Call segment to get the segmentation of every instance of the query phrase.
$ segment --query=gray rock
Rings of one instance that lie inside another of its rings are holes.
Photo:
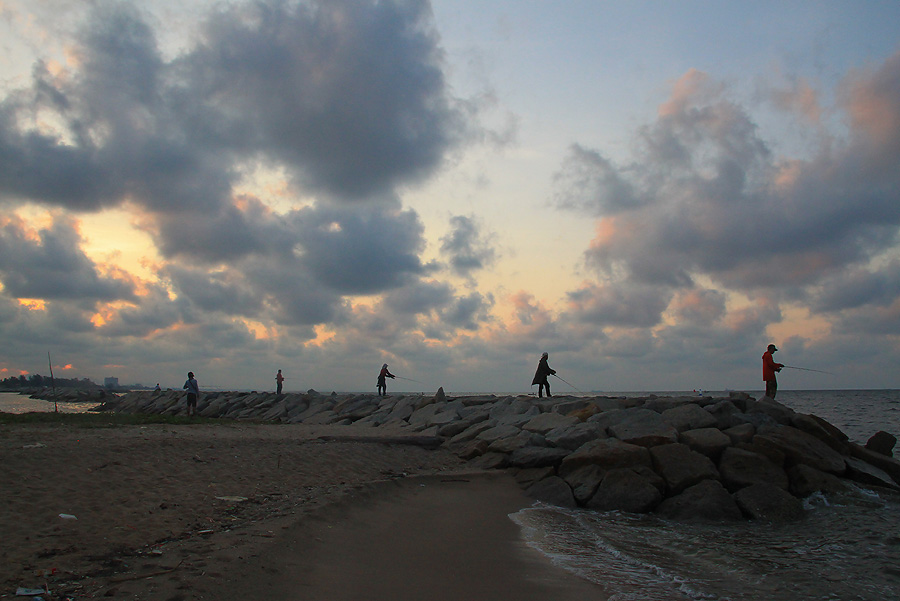
[[[525,447],[517,449],[510,454],[509,461],[510,465],[523,468],[534,468],[559,465],[560,463],[570,452],[564,449],[548,447]]]
[[[548,443],[554,446],[571,450],[576,450],[584,444],[593,440],[607,438],[606,429],[596,424],[587,422],[565,427],[556,428],[547,433],[545,437]]]
[[[625,409],[626,416],[618,423],[608,427],[608,432],[613,436],[625,442],[642,446],[649,447],[676,442],[678,437],[677,430],[662,419],[661,415],[653,411],[641,408]]]
[[[495,452],[512,453],[521,448],[534,446],[535,447],[546,447],[548,446],[543,436],[532,432],[520,431],[515,435],[507,438],[503,438],[495,440],[489,444],[489,451]]]
[[[805,464],[820,470],[838,475],[842,475],[846,469],[846,465],[842,456],[819,439],[798,429],[788,426],[782,426],[766,434],[757,434],[754,438],[754,442],[770,444],[785,454],[787,467],[798,464]]]
[[[719,479],[719,473],[712,461],[707,457],[691,450],[687,445],[675,443],[652,447],[649,451],[653,461],[654,470],[665,480],[670,496],[678,494],[705,479]]]
[[[732,444],[731,438],[716,428],[701,428],[681,432],[679,436],[679,442],[685,444],[695,451],[709,457],[714,461],[718,460],[723,451]]]
[[[662,412],[661,416],[663,420],[671,425],[679,432],[713,427],[717,425],[717,420],[707,411],[696,404],[690,403],[672,408]]]
[[[650,454],[646,448],[610,438],[597,440],[587,443],[563,459],[559,469],[559,474],[564,477],[577,469],[586,465],[596,465],[604,471],[620,467],[651,466]]]
[[[731,400],[724,400],[704,408],[716,419],[716,426],[720,429],[724,430],[736,426],[747,423],[743,418],[743,413]]]
[[[516,436],[521,430],[515,426],[507,425],[497,425],[497,426],[486,429],[479,433],[476,438],[486,441],[490,443],[496,440]]]
[[[473,440],[465,443],[459,443],[455,446],[451,446],[451,451],[455,453],[458,457],[464,460],[471,460],[488,452],[489,445],[486,441],[480,440]]]
[[[603,478],[605,471],[596,465],[585,465],[568,474],[564,478],[571,488],[575,498],[579,505],[585,505],[595,494]]]
[[[790,468],[787,472],[790,481],[789,490],[794,496],[805,498],[817,492],[828,494],[845,493],[850,490],[851,486],[838,477],[805,465],[801,464]]]
[[[449,438],[452,438],[465,431],[473,425],[484,422],[489,416],[485,413],[477,413],[479,414],[474,414],[467,418],[464,418],[445,424],[439,428],[439,435]]]
[[[513,470],[516,481],[523,489],[526,489],[532,485],[544,479],[555,475],[555,471],[553,467],[536,468],[528,468]]]
[[[756,427],[749,423],[744,423],[739,425],[728,428],[723,431],[731,440],[733,445],[736,445],[740,443],[750,443],[756,433]]]
[[[462,432],[452,437],[451,442],[456,443],[471,440],[475,438],[484,432],[492,428],[496,425],[492,420],[486,420],[474,424]]]
[[[773,400],[764,397],[764,399],[757,402],[749,401],[744,413],[748,415],[761,414],[767,415],[782,425],[790,425],[792,417],[795,413],[793,410]]]
[[[854,443],[848,443],[849,454],[853,457],[860,459],[886,472],[896,483],[900,484],[900,461],[892,457],[888,457],[880,453],[878,453]]]
[[[824,442],[833,449],[842,454],[846,454],[848,438],[846,434],[822,419],[814,415],[794,414],[791,420],[792,426],[813,436]]]
[[[499,469],[503,469],[509,466],[509,455],[502,453],[493,453],[489,452],[474,458],[468,462],[468,465],[473,468],[486,470]]]
[[[564,480],[556,476],[552,476],[536,483],[531,486],[525,491],[528,496],[537,500],[550,504],[562,507],[573,508],[577,507],[574,497],[571,490]]]
[[[763,520],[773,522],[786,522],[798,520],[803,514],[803,509],[801,501],[784,490],[776,486],[766,483],[758,483],[743,488],[734,494],[734,500],[743,512],[752,519]]]
[[[882,431],[880,431],[870,437],[865,446],[865,448],[875,452],[889,457],[893,457],[893,449],[898,439],[889,433]]]
[[[763,455],[742,449],[732,447],[727,449],[723,453],[719,463],[718,468],[722,483],[729,491],[734,492],[751,485],[764,483],[773,485],[785,491],[789,488],[789,479],[787,474],[780,466],[776,465]]]
[[[612,469],[606,473],[596,492],[590,500],[586,503],[586,507],[601,511],[611,511],[616,510],[637,513],[645,513],[653,510],[662,499],[661,493],[646,477],[628,468]]]
[[[845,460],[847,464],[847,470],[845,477],[865,485],[881,487],[896,490],[900,490],[900,486],[895,482],[888,473],[860,459],[848,456]]]
[[[717,480],[705,480],[695,485],[690,487],[680,494],[663,500],[657,508],[656,513],[662,517],[687,521],[707,521],[738,520],[743,519],[743,514],[733,498]]]
[[[543,435],[557,428],[573,426],[581,422],[578,418],[566,416],[556,413],[543,413],[532,418],[521,427],[525,430],[538,433]]]

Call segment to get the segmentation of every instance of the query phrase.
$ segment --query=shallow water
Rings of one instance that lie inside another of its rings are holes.
[[[99,404],[95,402],[62,402],[58,403],[37,399],[32,399],[25,395],[19,395],[18,393],[0,392],[0,411],[7,413],[19,414],[31,412],[53,412],[58,411],[62,413],[79,413],[86,412]]]
[[[560,566],[600,586],[613,601],[693,601],[697,600],[738,601],[803,601],[807,600],[874,601],[900,598],[900,495],[859,488],[856,496],[831,503],[818,494],[806,500],[804,519],[787,525],[746,522],[722,524],[687,524],[659,519],[655,516],[563,509],[539,504],[510,516],[519,525],[526,540]],[[880,429],[896,435],[900,429],[900,391],[780,391],[778,400],[800,412],[817,414],[842,429],[851,439],[862,442]]]

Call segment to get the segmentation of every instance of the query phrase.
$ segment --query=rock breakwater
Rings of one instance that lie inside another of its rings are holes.
[[[529,496],[556,505],[608,511],[651,512],[674,519],[758,519],[774,521],[796,520],[803,512],[802,500],[817,492],[851,502],[866,502],[860,487],[900,490],[900,462],[891,456],[895,438],[881,431],[865,446],[852,442],[835,426],[813,415],[801,414],[767,397],[757,400],[744,393],[733,392],[727,397],[570,397],[496,396],[446,397],[442,389],[433,396],[324,395],[313,391],[289,394],[222,392],[203,393],[198,403],[198,414],[205,417],[307,424],[383,428],[395,437],[398,429],[411,435],[407,443],[445,447],[477,469],[510,469]],[[184,394],[179,391],[133,392],[108,400],[95,410],[176,415],[185,413]]]

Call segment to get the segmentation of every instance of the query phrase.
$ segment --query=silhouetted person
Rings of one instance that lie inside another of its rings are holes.
[[[161,391],[160,385],[161,384],[157,383],[155,389],[156,393],[157,392]]]
[[[283,370],[279,369],[276,375],[276,394],[280,395],[282,392],[284,378],[281,371]]]
[[[389,377],[393,379],[395,376],[389,372],[387,364],[384,364],[378,376],[377,383],[378,394],[383,397],[386,393],[386,378]]]
[[[548,365],[548,352],[543,352],[540,360],[531,385],[539,385],[538,396],[542,397],[543,388],[546,387],[547,397],[551,397],[550,387],[548,379],[548,376],[557,373]]]
[[[187,404],[187,412],[189,417],[196,415],[196,408],[199,395],[199,386],[197,381],[194,377],[193,372],[188,372],[188,377],[182,389],[188,390],[186,402]]]
[[[765,382],[765,396],[774,400],[777,390],[777,382],[775,373],[782,369],[785,365],[774,362],[773,353],[778,350],[774,344],[769,344],[766,352],[762,355],[763,375],[763,379]]]

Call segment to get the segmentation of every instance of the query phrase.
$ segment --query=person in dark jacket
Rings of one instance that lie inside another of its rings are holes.
[[[531,385],[539,385],[538,396],[542,397],[543,388],[546,387],[547,397],[551,397],[550,387],[548,379],[548,376],[557,373],[548,365],[548,353],[544,352],[542,355],[540,360]]]
[[[377,381],[377,386],[378,394],[382,396],[386,395],[386,377],[395,378],[395,376],[389,372],[387,364],[383,364],[383,366],[378,376]]]

